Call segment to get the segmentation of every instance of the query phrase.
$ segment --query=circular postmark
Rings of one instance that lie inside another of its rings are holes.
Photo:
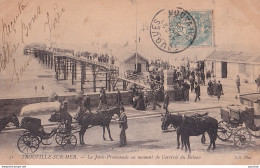
[[[183,9],[178,7],[174,10],[167,10],[163,9],[157,12],[153,18],[151,23],[150,26],[150,35],[153,42],[157,47],[158,48],[163,51],[169,53],[178,53],[185,50],[186,49],[190,46],[191,46],[196,37],[197,31],[197,29],[195,21],[191,15],[190,14],[190,13]]]

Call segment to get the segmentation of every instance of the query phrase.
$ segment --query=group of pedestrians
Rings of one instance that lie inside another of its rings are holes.
[[[133,108],[137,109],[135,110],[139,110],[143,111],[146,110],[146,98],[148,97],[144,96],[144,93],[140,92],[142,91],[138,89],[134,91],[133,92],[133,99],[132,97],[133,104]]]
[[[106,63],[115,64],[115,60],[114,56],[111,56],[111,57],[107,54],[99,54],[99,55],[96,53],[93,54],[87,51],[83,52],[79,52],[75,55],[79,57],[84,57],[88,59],[89,60],[90,60],[102,63]]]
[[[219,80],[217,83],[215,79],[211,80],[211,78],[208,83],[207,91],[208,95],[212,97],[213,96],[217,96],[218,100],[220,100],[221,95],[224,95],[223,88],[223,87],[220,80]]]
[[[175,101],[189,101],[189,92],[191,85],[187,82],[189,81],[186,80],[182,81],[175,81],[173,85],[174,93],[174,95],[173,96]]]

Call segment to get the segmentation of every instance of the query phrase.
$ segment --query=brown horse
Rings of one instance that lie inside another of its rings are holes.
[[[84,135],[89,126],[98,126],[98,125],[103,127],[103,139],[106,140],[105,135],[105,128],[106,126],[109,136],[110,140],[113,141],[113,140],[111,136],[110,129],[109,125],[111,120],[115,113],[119,118],[120,116],[120,111],[122,107],[114,107],[116,108],[112,108],[105,111],[101,111],[95,114],[88,113],[84,113],[83,115],[79,117],[79,124],[81,127],[80,131],[79,132],[80,144],[83,145],[84,145]]]
[[[162,122],[162,129],[164,130],[171,124],[173,124],[173,126],[177,127],[177,132],[176,130],[177,136],[177,141],[178,145],[177,149],[179,149],[179,145],[180,145],[179,141],[179,137],[181,136],[182,144],[182,150],[183,148],[183,143],[185,146],[185,151],[187,151],[187,146],[189,150],[189,152],[191,152],[190,145],[189,136],[193,136],[204,135],[205,132],[207,132],[210,138],[210,144],[208,148],[208,150],[210,149],[213,144],[213,151],[215,148],[215,143],[217,135],[218,124],[217,120],[211,117],[202,115],[196,115],[197,117],[192,116],[190,117],[185,116],[168,114],[163,117]]]
[[[12,114],[11,114],[7,116],[0,119],[0,134],[1,132],[4,128],[5,128],[7,124],[11,122],[12,123],[17,127],[19,127],[19,121],[16,115],[14,113]]]

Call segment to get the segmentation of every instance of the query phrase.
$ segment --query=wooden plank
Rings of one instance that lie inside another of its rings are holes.
[[[123,77],[117,76],[117,78],[121,79],[128,82],[133,83],[137,85],[141,86],[145,88],[150,89],[150,86],[142,84],[138,82],[131,80],[128,79]]]

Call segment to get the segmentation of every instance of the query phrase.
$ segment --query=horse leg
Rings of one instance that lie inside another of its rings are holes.
[[[180,136],[180,132],[178,127],[176,132],[177,134],[177,149],[181,148],[180,147],[180,141],[179,143]],[[183,140],[182,142],[182,150],[183,148]]]
[[[203,133],[201,139],[201,143],[204,144],[205,144],[206,140],[205,135],[205,133]]]
[[[82,127],[79,132],[79,136],[80,144],[82,144]]]
[[[103,126],[103,140],[106,140],[105,135],[105,126]]]
[[[187,152],[187,137],[182,135],[181,134],[182,138],[185,148],[185,152]]]
[[[218,129],[214,130],[213,137],[213,146],[212,150],[216,149],[215,140],[216,142],[217,136],[217,130]]]
[[[182,151],[185,144],[183,137],[182,135],[181,137],[181,141],[182,145],[181,149]]]
[[[187,137],[187,144],[189,151],[189,153],[191,153],[190,144],[190,140],[188,135]]]
[[[83,130],[82,139],[82,144],[84,145],[85,144],[84,141],[84,135],[86,131],[86,129],[89,127],[87,127]]]
[[[210,139],[210,145],[208,146],[207,151],[209,151],[213,143],[212,143],[214,138],[211,132],[208,132]]]
[[[80,144],[82,145],[86,144],[84,142],[84,135],[86,131],[87,127],[81,127],[79,134],[80,138]]]
[[[113,137],[112,139],[110,131],[110,126],[109,125],[105,126],[107,127],[107,129],[109,136],[110,140],[113,141]]]
[[[215,140],[213,140],[213,146],[212,150],[216,149]]]

